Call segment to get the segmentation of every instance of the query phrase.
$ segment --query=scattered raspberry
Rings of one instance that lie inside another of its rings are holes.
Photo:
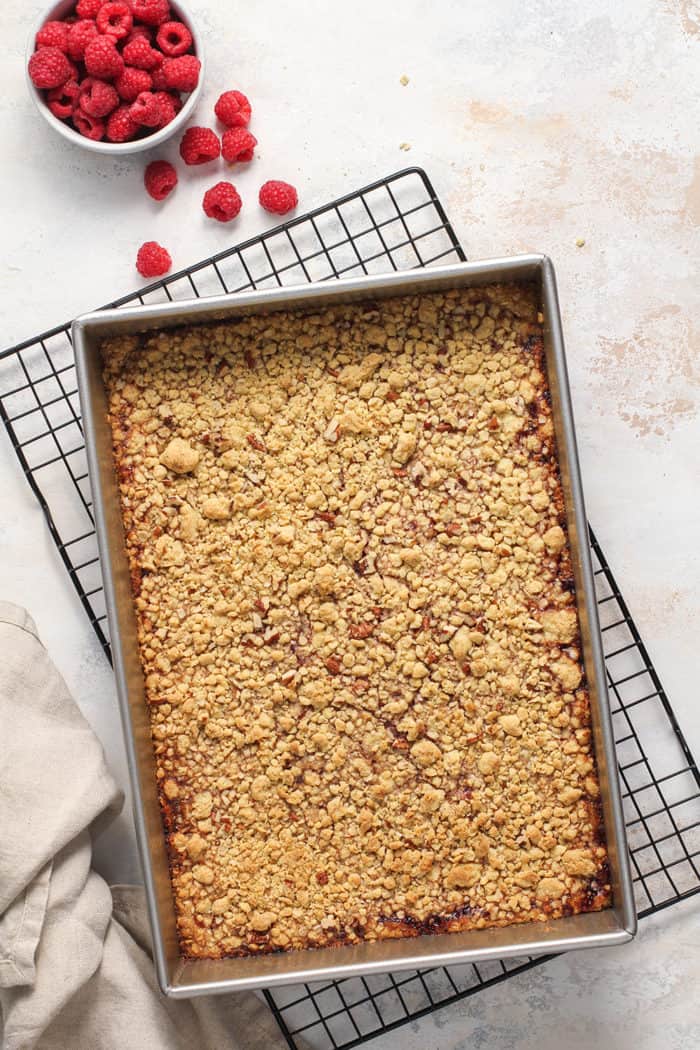
[[[84,58],[85,47],[92,39],[98,36],[98,31],[96,23],[92,20],[88,19],[83,19],[74,23],[69,26],[67,41],[67,52],[70,58],[74,61],[82,61]]]
[[[188,28],[183,23],[175,21],[169,21],[163,23],[158,30],[156,41],[162,52],[169,57],[177,57],[185,54],[192,45],[192,36]]]
[[[298,197],[296,189],[286,182],[273,180],[265,183],[259,191],[259,203],[268,212],[281,215],[285,214],[296,207],[298,203]]]
[[[68,32],[70,27],[68,23],[54,20],[46,23],[38,32],[36,36],[36,47],[56,47],[65,53],[67,49]]]
[[[188,93],[193,91],[197,87],[201,65],[200,61],[193,55],[184,55],[176,58],[166,58],[163,62],[163,69],[167,87]]]
[[[207,216],[221,222],[229,222],[239,214],[242,204],[241,198],[233,185],[229,182],[221,181],[206,191],[203,200],[203,210]]]
[[[40,89],[49,89],[58,87],[71,78],[72,67],[66,55],[58,48],[54,46],[46,46],[33,53],[29,61],[28,68],[30,77],[34,86]]]
[[[155,200],[160,201],[166,198],[177,185],[178,179],[177,173],[173,165],[163,160],[159,160],[148,163],[144,175],[144,182],[147,193]]]
[[[124,60],[117,50],[113,39],[108,36],[98,36],[89,41],[85,48],[84,58],[86,69],[89,75],[102,79],[112,80],[120,76],[124,69]]]
[[[227,130],[222,137],[222,154],[225,160],[230,163],[241,162],[247,162],[253,159],[254,149],[257,144],[257,140],[245,127],[234,127]]]
[[[139,126],[132,119],[130,113],[130,108],[127,104],[122,104],[108,117],[106,128],[106,136],[109,141],[114,142],[124,142],[133,139],[139,130]]]
[[[138,125],[152,128],[158,126],[162,126],[162,111],[160,102],[152,92],[146,91],[140,93],[130,107],[129,112],[132,120]]]
[[[150,45],[149,41],[142,37],[137,37],[124,46],[122,54],[126,65],[141,69],[151,70],[161,65],[163,59],[161,54]]]
[[[131,0],[131,10],[135,19],[149,25],[157,26],[168,20],[170,12],[168,0]]]
[[[172,121],[181,107],[182,103],[178,96],[175,96],[165,91],[154,92],[154,96],[157,100],[160,107],[161,118],[157,128],[164,127]]]
[[[80,88],[76,80],[69,80],[64,84],[48,91],[47,96],[47,104],[50,111],[59,119],[66,119],[72,116],[73,112],[77,107],[80,94]]]
[[[218,158],[221,150],[219,138],[210,128],[194,126],[187,129],[180,143],[180,155],[187,165],[203,164]]]
[[[76,12],[80,19],[95,19],[105,0],[78,0],[76,7]]]
[[[80,85],[80,107],[84,113],[96,118],[101,118],[106,116],[119,106],[119,96],[114,86],[103,81],[88,77],[84,79]]]
[[[138,251],[136,261],[136,268],[143,277],[149,278],[163,275],[170,270],[172,263],[171,257],[167,250],[154,241],[144,242]]]
[[[168,87],[163,69],[162,64],[150,70],[152,81],[152,86],[154,91],[167,91]]]
[[[237,90],[231,90],[222,94],[215,105],[215,113],[219,120],[228,127],[243,127],[249,124],[251,117],[251,105],[246,96]]]
[[[80,134],[87,138],[97,141],[103,139],[105,132],[105,124],[103,120],[91,116],[80,109],[76,109],[73,114],[73,124]]]
[[[133,27],[133,16],[128,4],[120,0],[111,0],[101,6],[96,17],[97,26],[100,33],[111,36],[116,40],[121,40],[127,37]]]
[[[144,70],[134,68],[130,67],[126,67],[121,75],[115,80],[114,85],[121,99],[127,102],[133,102],[141,92],[149,91],[152,87],[152,78],[150,74]]]

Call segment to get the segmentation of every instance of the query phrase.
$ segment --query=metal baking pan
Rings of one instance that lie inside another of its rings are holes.
[[[403,969],[423,968],[618,944],[633,938],[637,926],[589,549],[554,270],[547,256],[529,255],[413,271],[158,305],[107,310],[82,316],[73,324],[78,380],[116,677],[134,800],[134,816],[146,888],[158,979],[165,994],[177,998]],[[145,699],[115,473],[99,347],[105,337],[286,309],[317,308],[327,304],[481,285],[501,281],[535,283],[545,321],[545,350],[574,570],[585,668],[589,685],[594,735],[613,892],[613,905],[604,911],[506,927],[231,959],[184,961],[179,954],[166,848],[161,822],[147,707]]]

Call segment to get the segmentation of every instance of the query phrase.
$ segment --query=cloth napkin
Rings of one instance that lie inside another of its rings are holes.
[[[142,887],[129,886],[111,888],[91,867],[93,834],[118,813],[123,799],[106,765],[102,747],[82,715],[40,641],[34,622],[25,610],[0,601],[0,1004],[5,1050],[280,1050],[286,1045],[267,1006],[252,993],[173,1001],[159,993],[150,954],[150,938]]]

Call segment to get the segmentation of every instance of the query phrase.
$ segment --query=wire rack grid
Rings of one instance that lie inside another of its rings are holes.
[[[639,915],[643,917],[700,892],[700,775],[659,679],[594,534],[590,534],[617,748]],[[457,261],[466,258],[426,173],[410,167],[107,305],[111,306],[158,302]],[[42,508],[54,542],[108,658],[110,650],[82,432],[69,323],[0,352],[0,413],[24,474]],[[383,975],[281,989],[265,994],[291,1050],[347,1050],[409,1021],[547,961],[542,957]]]

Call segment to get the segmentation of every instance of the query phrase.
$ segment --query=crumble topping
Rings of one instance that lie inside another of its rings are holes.
[[[524,286],[495,286],[255,317],[108,341],[103,348],[117,471],[182,951],[186,957],[213,957],[508,924],[606,907],[610,894],[570,561],[536,300]]]

